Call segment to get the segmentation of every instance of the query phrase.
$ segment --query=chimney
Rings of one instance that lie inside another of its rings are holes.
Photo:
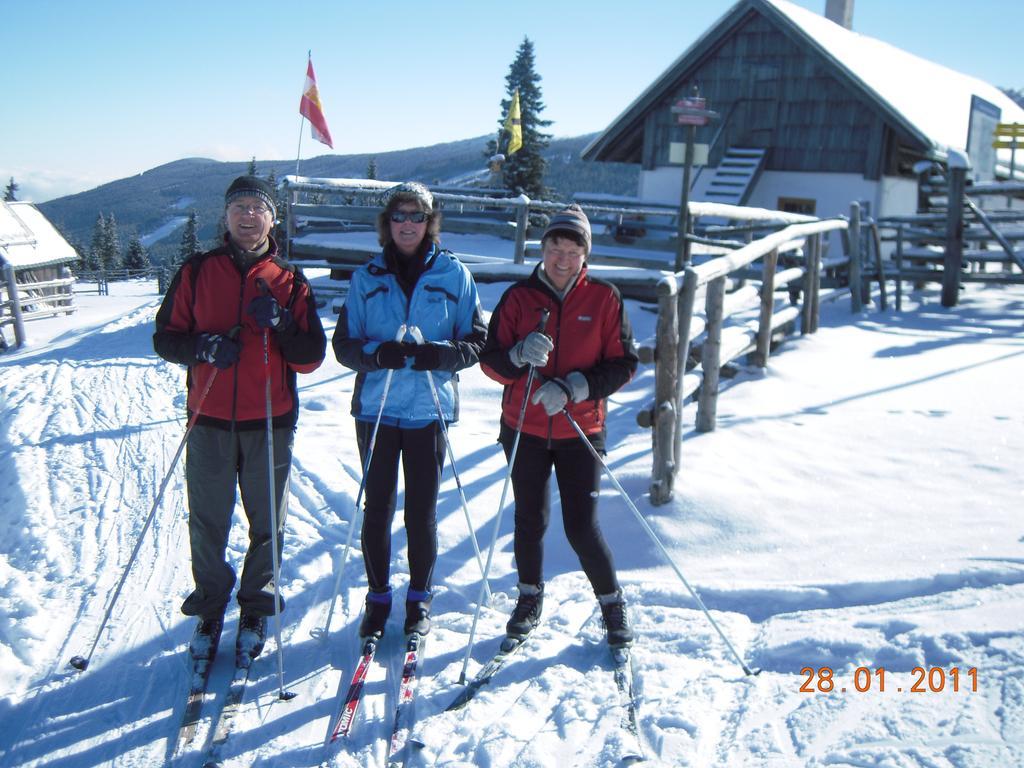
[[[826,0],[825,17],[837,24],[849,30],[852,30],[852,21],[854,0]]]

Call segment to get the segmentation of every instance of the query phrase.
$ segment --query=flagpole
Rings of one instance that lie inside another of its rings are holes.
[[[300,127],[296,163],[296,168],[295,175],[299,177],[299,167],[301,152],[302,134],[306,118],[300,111]],[[307,67],[311,59],[311,49],[308,49],[307,56]]]
[[[299,167],[301,152],[302,135],[305,122],[306,121],[304,116],[300,116],[300,128],[298,144],[295,175],[298,176],[299,174]]]

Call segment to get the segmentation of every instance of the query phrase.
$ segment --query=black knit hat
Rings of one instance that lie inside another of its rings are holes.
[[[261,200],[270,210],[275,220],[277,216],[274,194],[275,190],[266,180],[256,176],[246,175],[237,178],[232,182],[225,194],[225,208],[234,200],[243,197],[253,197]]]
[[[573,203],[566,208],[556,213],[551,217],[542,237],[542,241],[550,236],[557,236],[558,231],[567,231],[583,237],[586,252],[589,256],[591,249],[592,236],[590,222],[585,213],[578,204]]]

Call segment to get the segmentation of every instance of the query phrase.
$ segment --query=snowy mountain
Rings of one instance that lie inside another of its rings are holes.
[[[687,434],[676,500],[658,508],[647,503],[651,438],[634,420],[653,394],[653,370],[647,366],[611,403],[608,464],[744,660],[762,673],[747,677],[609,482],[602,485],[601,514],[639,634],[634,655],[642,741],[651,766],[1024,766],[1024,493],[1019,465],[1024,448],[1022,289],[970,286],[955,310],[940,310],[936,291],[917,292],[902,315],[826,305],[819,334],[786,342],[765,370],[743,370],[720,395],[718,431]],[[96,633],[183,432],[184,370],[157,359],[150,344],[157,297],[152,283],[112,284],[112,297],[78,295],[76,315],[30,323],[31,345],[0,357],[0,760],[3,766],[154,766],[164,764],[182,714],[188,677],[185,647],[193,626],[177,609],[190,584],[183,482],[177,467],[102,635]],[[479,585],[479,573],[450,469],[439,498],[439,552],[434,626],[423,663],[416,709],[424,748],[408,755],[409,766],[616,766],[619,707],[595,602],[559,527],[557,499],[546,552],[548,599],[538,633],[460,715],[441,714],[456,693]],[[303,378],[282,575],[284,684],[299,696],[279,702],[275,643],[260,657],[225,753],[225,766],[318,766],[328,757],[325,740],[357,657],[355,632],[366,584],[357,549],[344,572],[342,598],[326,639],[319,639],[358,485],[359,465],[348,408],[355,375],[329,359],[316,374]],[[496,438],[500,390],[474,367],[461,376],[463,420],[451,432],[478,539],[489,543],[505,469]],[[379,652],[352,738],[332,752],[335,765],[382,765],[396,701],[402,616],[394,616]],[[515,596],[510,511],[505,511],[492,573],[493,604],[483,610],[469,670],[472,675],[494,652]],[[229,652],[217,659],[198,743],[203,744],[232,672]],[[632,301],[628,307],[639,342],[654,333],[654,314]],[[404,531],[396,526],[395,587],[405,590]],[[230,556],[239,560],[245,545],[244,517],[238,516]],[[88,652],[98,639],[88,671],[69,670],[69,656]],[[504,285],[481,285],[484,309],[493,308]],[[233,643],[238,614],[229,613],[224,643]],[[179,764],[201,765],[198,752]],[[328,335],[336,318],[323,311]]]
[[[223,214],[223,194],[232,179],[247,172],[248,162],[222,162],[204,158],[185,158],[83,192],[44,202],[38,207],[65,235],[80,245],[89,244],[98,214],[114,215],[124,243],[133,232],[142,236],[157,263],[172,255],[176,257],[180,242],[180,232],[175,232],[191,209],[197,212],[200,241],[211,242],[218,236],[218,224]],[[440,144],[371,154],[323,155],[302,160],[301,173],[306,176],[328,178],[364,178],[370,160],[377,162],[378,178],[392,180],[416,179],[432,185],[454,185],[476,176],[486,175],[484,151],[489,137],[483,136]],[[565,200],[575,192],[599,190],[624,194],[635,194],[639,168],[628,164],[583,162],[578,155],[594,135],[554,138],[544,154],[549,164],[544,182]],[[296,171],[295,160],[257,160],[257,172],[264,177],[273,174],[278,180]]]

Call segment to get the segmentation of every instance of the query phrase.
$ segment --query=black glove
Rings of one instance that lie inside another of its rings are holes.
[[[212,364],[217,368],[221,370],[227,369],[238,361],[240,353],[240,344],[234,339],[221,334],[202,333],[197,337],[195,353],[198,360]]]
[[[414,357],[413,370],[422,371],[444,369],[450,368],[453,349],[449,344],[430,342],[414,345],[412,349],[412,356]]]
[[[290,324],[292,318],[290,310],[281,306],[270,293],[253,298],[248,307],[248,313],[255,321],[259,327],[281,330]]]
[[[411,355],[411,348],[416,346],[410,343],[392,340],[381,343],[376,349],[374,358],[378,367],[384,369],[400,369],[405,367],[406,358]]]

